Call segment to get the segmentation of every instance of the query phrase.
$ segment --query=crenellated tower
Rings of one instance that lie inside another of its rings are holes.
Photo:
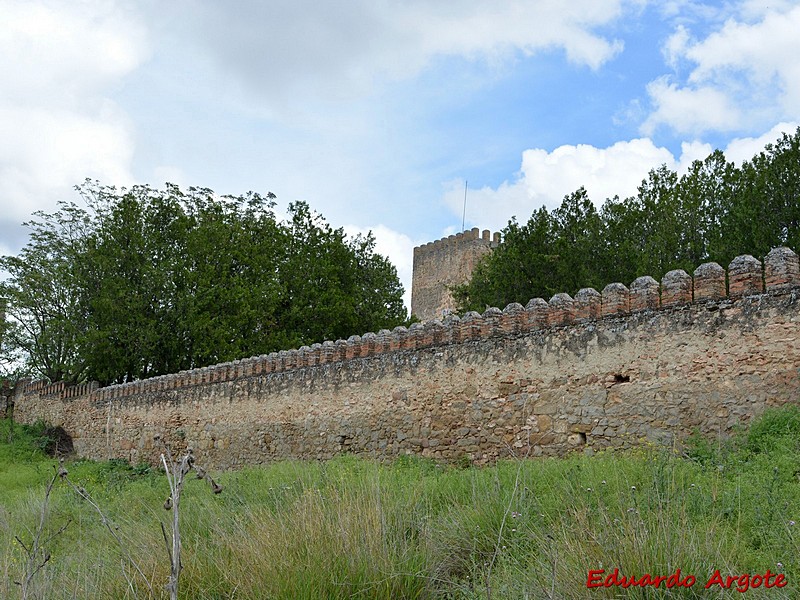
[[[479,260],[499,244],[501,239],[500,233],[491,234],[490,230],[484,230],[481,235],[478,227],[473,229],[457,234],[414,248],[411,308],[413,314],[423,321],[442,318],[456,307],[450,291],[451,287],[468,282]]]

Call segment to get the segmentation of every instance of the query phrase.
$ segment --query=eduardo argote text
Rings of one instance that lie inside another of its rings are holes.
[[[634,575],[625,576],[620,573],[618,567],[607,573],[604,569],[588,570],[587,583],[587,588],[634,587],[651,587],[658,588],[663,584],[665,588],[693,587],[698,579],[692,574],[682,574],[680,568],[668,575],[653,575],[646,573],[638,578]],[[717,586],[722,589],[734,589],[739,592],[744,592],[761,587],[768,588],[784,588],[788,583],[784,575],[780,573],[772,573],[768,568],[765,573],[730,575],[724,575],[717,569],[705,582],[704,589],[713,588]]]

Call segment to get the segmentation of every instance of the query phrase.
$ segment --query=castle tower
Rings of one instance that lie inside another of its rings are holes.
[[[500,233],[491,234],[489,230],[484,230],[480,236],[478,227],[471,230],[454,235],[414,248],[411,307],[412,313],[423,321],[441,318],[455,309],[455,303],[449,291],[450,287],[468,282],[478,261],[500,243]]]

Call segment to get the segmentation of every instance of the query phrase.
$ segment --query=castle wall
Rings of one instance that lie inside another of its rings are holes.
[[[454,235],[414,248],[411,306],[411,313],[423,321],[442,318],[457,308],[449,291],[450,287],[468,282],[478,261],[500,243],[500,233],[491,234],[486,229],[480,237],[478,227],[472,230]]]
[[[667,273],[660,284],[645,276],[630,285],[610,284],[603,291],[581,290],[573,299],[565,294],[506,307],[382,332],[106,388],[25,382],[15,390],[15,419],[28,423],[41,419],[67,430],[80,456],[155,462],[160,450],[156,435],[166,436],[176,445],[191,446],[206,466],[227,468],[288,458],[325,459],[344,452],[380,458],[414,453],[443,460],[467,458],[480,463],[508,456],[560,455],[571,450],[630,446],[646,441],[676,445],[695,429],[711,435],[726,435],[767,408],[800,400],[800,267],[796,253],[776,248],[761,263],[752,257],[737,257],[726,271],[714,263],[699,266],[692,276],[680,270]]]

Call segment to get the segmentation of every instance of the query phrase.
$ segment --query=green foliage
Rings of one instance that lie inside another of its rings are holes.
[[[2,257],[0,265],[12,275],[0,288],[0,297],[7,298],[9,321],[3,333],[4,357],[15,352],[24,357],[28,371],[54,381],[117,383],[160,375],[395,326],[406,320],[401,287],[394,266],[376,252],[373,236],[347,238],[342,229],[334,229],[302,202],[290,204],[288,223],[275,219],[273,194],[217,197],[210,189],[191,187],[186,192],[171,184],[161,191],[142,185],[120,190],[89,181],[77,188],[89,209],[63,204],[57,212],[30,223],[32,239],[17,257]]]
[[[751,426],[747,432],[744,447],[752,453],[764,453],[773,452],[783,447],[790,450],[796,450],[800,441],[800,406],[791,405],[786,407],[769,409],[755,422]]]
[[[47,425],[43,422],[38,422],[33,425],[24,425],[16,423],[11,419],[0,419],[0,465],[4,462],[18,459],[24,461],[39,457],[44,458],[44,451],[50,440],[47,435]]]
[[[484,310],[486,306],[505,306],[515,298],[544,296],[548,297],[558,292],[551,287],[555,280],[550,276],[559,257],[554,243],[556,226],[554,217],[546,209],[541,208],[533,214],[525,225],[519,225],[513,218],[503,232],[504,243],[478,263],[468,284],[456,287],[452,293],[461,310]]]
[[[544,207],[534,212],[527,224],[522,227],[513,219],[503,231],[503,244],[478,264],[470,282],[453,291],[460,311],[483,310],[488,306],[503,307],[512,302],[526,303],[533,297],[549,298],[557,292],[574,293],[585,286],[599,289],[616,280],[627,284],[640,275],[649,275],[659,280],[668,270],[683,269],[690,273],[701,263],[713,260],[726,267],[735,256],[748,253],[761,258],[775,246],[800,247],[800,127],[793,136],[786,135],[740,167],[728,162],[722,152],[715,151],[702,161],[695,161],[682,177],[665,166],[652,170],[641,184],[635,197],[607,199],[598,213],[583,188],[565,197],[561,205],[549,213]]]
[[[9,278],[0,283],[0,296],[4,301],[7,320],[3,325],[0,365],[23,372],[33,372],[55,381],[77,381],[85,376],[86,366],[81,359],[79,350],[81,334],[85,326],[85,316],[80,306],[81,289],[75,266],[78,258],[84,250],[85,236],[89,226],[88,215],[74,204],[62,204],[60,210],[52,216],[36,212],[37,219],[25,224],[31,229],[29,244],[16,256],[0,256],[0,268],[9,274]],[[23,368],[12,366],[24,360]]]
[[[705,466],[715,466],[734,469],[738,467],[735,462],[755,460],[757,455],[770,455],[774,457],[786,455],[792,456],[800,450],[800,407],[796,404],[788,404],[779,408],[769,408],[745,430],[739,430],[735,436],[725,440],[711,440],[695,431],[686,441],[686,456]]]
[[[592,597],[645,599],[663,595],[680,598],[739,597],[737,590],[702,589],[716,568],[725,576],[746,573],[782,572],[790,583],[785,589],[752,589],[746,593],[753,598],[794,598],[800,571],[800,485],[800,454],[796,443],[800,420],[796,405],[767,412],[731,440],[703,439],[703,464],[662,449],[650,448],[567,458],[505,461],[491,467],[460,469],[411,455],[382,464],[345,455],[329,462],[289,462],[225,473],[220,477],[226,493],[212,499],[201,481],[187,481],[182,527],[185,559],[181,585],[186,598],[437,598],[460,599],[515,598],[584,600],[589,569],[619,570],[623,575],[669,575],[677,569],[698,579],[689,589],[612,588],[593,590]],[[160,597],[158,585],[153,596],[124,567],[124,555],[95,512],[66,487],[57,485],[51,499],[49,532],[70,519],[77,523],[47,545],[53,556],[42,574],[39,589],[50,598]],[[158,522],[167,488],[163,473],[140,473],[121,462],[78,461],[67,465],[71,479],[91,494],[154,583],[165,580],[169,567]],[[0,596],[11,599],[19,596],[12,582],[21,567],[13,536],[35,526],[41,495],[55,463],[34,448],[35,430],[15,426],[15,441],[10,446],[0,437]]]
[[[704,436],[698,431],[695,431],[686,439],[686,447],[685,451],[688,458],[704,466],[713,465],[715,461],[719,458],[722,449],[716,445],[714,441]]]

